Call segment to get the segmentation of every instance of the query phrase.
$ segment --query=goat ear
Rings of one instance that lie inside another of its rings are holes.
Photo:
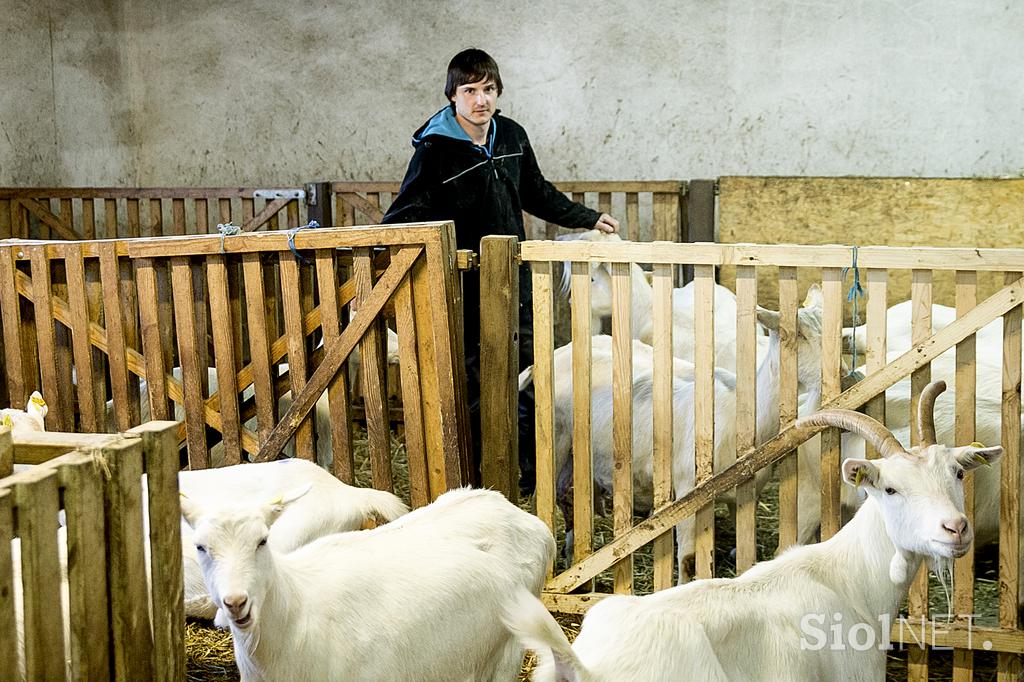
[[[865,459],[855,459],[851,458],[844,461],[842,467],[842,474],[845,482],[855,487],[865,486],[876,487],[879,479],[879,471],[877,466],[869,460]]]
[[[202,515],[202,510],[198,504],[183,493],[179,493],[179,498],[181,513],[186,522],[194,529],[198,520]]]
[[[958,463],[967,471],[972,470],[983,465],[988,466],[997,461],[1003,455],[1003,450],[1001,446],[985,447],[980,447],[980,444],[972,444],[972,445],[954,448],[953,453]]]
[[[310,491],[312,487],[312,483],[305,484],[280,493],[269,501],[265,511],[267,519],[268,526],[282,513],[286,506],[298,499]]]
[[[810,307],[823,308],[823,294],[820,284],[814,283],[809,287],[806,295],[801,307],[808,308]]]
[[[780,313],[776,311],[772,311],[758,306],[756,313],[758,321],[765,327],[768,329],[777,331],[779,328]]]

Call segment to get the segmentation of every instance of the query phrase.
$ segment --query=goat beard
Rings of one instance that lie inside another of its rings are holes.
[[[945,614],[948,623],[954,616],[952,609],[952,601],[951,597],[954,583],[954,560],[948,557],[930,556],[928,560],[929,569],[934,573],[943,590],[947,608]]]

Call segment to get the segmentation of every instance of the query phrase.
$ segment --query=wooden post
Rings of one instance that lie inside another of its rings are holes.
[[[518,430],[517,375],[522,368],[518,368],[519,346],[519,270],[516,260],[518,241],[516,237],[486,236],[481,241],[480,276],[480,355],[481,375],[488,378],[480,388],[482,451],[481,471],[483,486],[498,490],[515,503],[518,496]]]
[[[684,203],[685,210],[682,214],[680,241],[689,242],[715,242],[715,207],[717,184],[716,180],[692,180],[688,182]],[[683,265],[683,282],[687,283],[693,279],[694,274],[692,265]]]
[[[334,226],[333,212],[331,202],[331,183],[322,181],[305,184],[307,213],[307,220],[317,222],[321,227]]]

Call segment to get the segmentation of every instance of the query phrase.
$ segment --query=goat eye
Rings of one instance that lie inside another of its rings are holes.
[[[203,545],[196,544],[196,549],[198,553],[205,554],[207,551],[206,547]]]
[[[963,469],[958,469],[956,475],[958,480],[963,480],[965,476],[965,473]]]
[[[258,544],[257,548],[265,546],[267,543],[267,538],[263,538]]]
[[[890,487],[886,487],[885,490],[886,494],[891,495],[893,495],[897,493],[897,492],[894,488]]]

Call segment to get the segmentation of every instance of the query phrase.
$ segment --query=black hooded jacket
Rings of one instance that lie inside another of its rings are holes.
[[[543,220],[570,228],[587,228],[595,226],[600,214],[567,198],[543,177],[525,130],[517,123],[496,113],[492,120],[487,145],[475,145],[455,120],[453,109],[449,105],[433,116],[414,135],[413,144],[416,149],[399,192],[384,218],[384,223],[454,220],[458,248],[478,251],[481,237],[491,234],[513,235],[525,240],[522,210]]]

